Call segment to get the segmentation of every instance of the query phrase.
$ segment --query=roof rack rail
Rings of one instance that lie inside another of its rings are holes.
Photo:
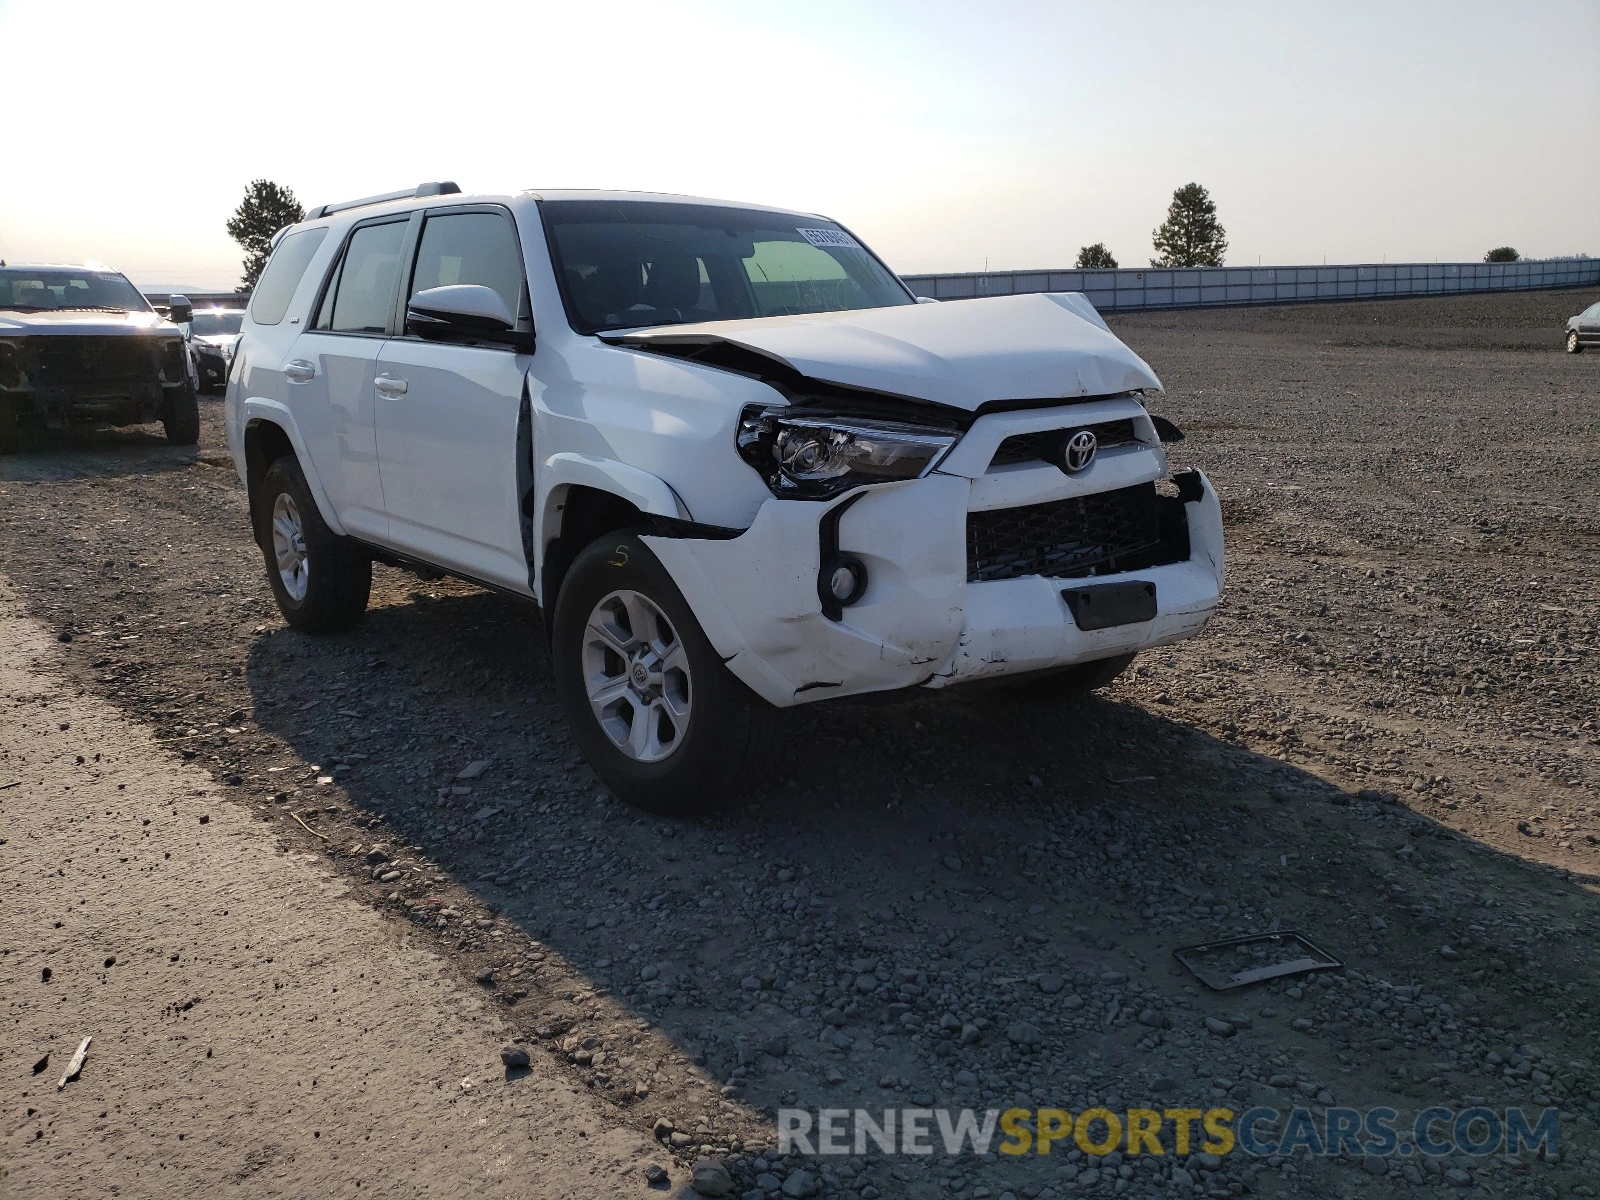
[[[303,220],[313,220],[338,212],[395,200],[455,194],[459,194],[461,190],[456,183],[449,181],[424,182],[413,188],[344,202],[320,205],[308,211]]]

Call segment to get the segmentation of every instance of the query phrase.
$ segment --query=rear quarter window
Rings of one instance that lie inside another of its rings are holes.
[[[295,232],[286,236],[276,249],[255,287],[249,310],[252,321],[261,325],[275,325],[281,322],[292,298],[312,258],[326,236],[326,227]]]

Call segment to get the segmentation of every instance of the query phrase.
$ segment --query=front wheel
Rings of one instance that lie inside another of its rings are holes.
[[[169,391],[162,401],[161,419],[167,439],[171,444],[183,446],[197,445],[200,433],[200,417],[196,392],[193,388],[186,386],[176,392]]]
[[[1577,331],[1573,330],[1567,333],[1565,348],[1567,353],[1574,354],[1580,353],[1583,348]]]
[[[258,542],[262,548],[271,591],[288,625],[311,634],[337,633],[353,627],[364,614],[370,594],[372,558],[349,539],[335,534],[322,519],[296,458],[286,454],[269,467],[252,499]]]
[[[658,815],[681,816],[710,811],[756,785],[777,747],[781,714],[728,672],[665,568],[635,532],[621,532],[596,541],[579,554],[563,581],[553,619],[552,656],[557,691],[580,750],[607,786],[625,802]]]

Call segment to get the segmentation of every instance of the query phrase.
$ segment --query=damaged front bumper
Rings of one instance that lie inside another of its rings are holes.
[[[765,699],[777,706],[917,686],[935,688],[980,679],[1036,673],[1158,646],[1195,635],[1208,623],[1221,593],[1224,569],[1220,504],[1206,476],[1194,470],[1178,477],[1180,496],[1157,496],[1149,477],[1122,488],[1072,498],[1079,507],[995,508],[992,482],[939,473],[901,483],[876,485],[828,502],[767,500],[748,530],[724,540],[647,535],[645,539],[669,571],[732,672]],[[1111,521],[1103,513],[1111,499],[1159,507],[1160,540],[1130,543],[1126,554],[1088,558],[1026,552],[1027,537],[1045,521]],[[1134,580],[1154,585],[1154,613],[1102,628],[1074,611],[1067,593]],[[846,607],[830,603],[822,565],[837,551],[865,566],[866,591]]]
[[[56,427],[83,421],[102,421],[114,424],[137,424],[159,419],[167,396],[196,386],[186,346],[180,338],[124,335],[55,335],[0,339],[0,403],[25,422]]]

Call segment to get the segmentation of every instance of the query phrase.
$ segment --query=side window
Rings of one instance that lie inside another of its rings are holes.
[[[326,236],[327,228],[314,228],[289,234],[279,244],[254,289],[250,306],[250,316],[259,325],[276,325],[282,321],[294,293],[312,258]]]
[[[358,228],[352,235],[318,318],[317,326],[334,332],[385,333],[388,329],[400,261],[400,253],[407,223],[403,220]]]
[[[424,225],[408,296],[430,288],[458,284],[476,284],[489,287],[499,294],[512,314],[519,314],[523,291],[523,271],[516,239],[507,218],[491,213],[455,213],[429,217]]]

